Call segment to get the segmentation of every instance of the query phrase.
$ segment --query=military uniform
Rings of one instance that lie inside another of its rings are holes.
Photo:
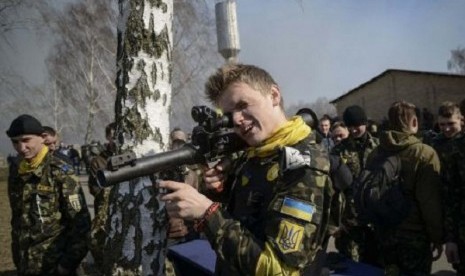
[[[465,223],[464,219],[465,215],[465,162],[463,161],[465,158],[465,135],[462,134],[452,141],[451,146],[451,151],[446,155],[444,157],[442,172],[445,190],[444,201],[448,204],[443,204],[444,208],[445,234],[445,242],[455,242],[458,246],[460,261],[460,263],[452,265],[457,271],[457,275],[465,275]]]
[[[424,144],[412,134],[395,131],[385,131],[380,138],[380,147],[384,152],[397,154],[400,158],[401,164],[402,189],[406,197],[412,203],[407,216],[400,224],[390,228],[384,227],[377,228],[378,240],[383,257],[385,268],[385,275],[393,276],[404,275],[430,275],[432,262],[431,244],[442,244],[443,238],[443,225],[441,199],[441,188],[439,175],[440,165],[439,159],[435,151],[429,146]],[[377,154],[376,150],[373,155]]]
[[[55,157],[48,152],[41,164],[31,172],[20,174],[16,170],[15,174],[10,176],[8,185],[10,203],[12,211],[12,241],[14,260],[19,275],[58,275],[57,269],[58,265],[72,272],[76,269],[88,251],[86,237],[89,233],[90,227],[90,217],[82,190],[77,179],[69,165]]]
[[[364,225],[359,225],[352,193],[352,189],[344,189],[345,204],[343,216],[341,220],[344,230],[339,232],[335,240],[335,245],[339,253],[356,261],[360,261],[374,264],[378,264],[378,251],[374,242],[374,232],[371,227]],[[332,154],[339,155],[344,163],[348,166],[352,174],[353,178],[357,178],[365,166],[368,156],[379,144],[379,140],[371,135],[367,131],[362,137],[357,139],[349,138],[344,140],[333,148]]]
[[[102,268],[104,255],[103,250],[107,236],[107,233],[105,229],[105,224],[107,220],[108,214],[109,199],[111,187],[102,188],[98,183],[97,174],[97,170],[106,169],[107,165],[107,159],[114,154],[108,149],[101,152],[100,155],[91,158],[89,166],[89,174],[88,183],[90,192],[94,197],[94,207],[95,215],[92,221],[90,244],[90,250],[94,259],[95,267],[98,269]]]
[[[455,139],[453,138],[449,138],[445,137],[442,133],[440,133],[431,140],[431,144],[430,144],[436,151],[441,162],[443,162],[447,154],[449,154],[452,149],[452,144],[451,142]]]
[[[331,181],[328,175],[329,169],[328,154],[314,141],[314,136],[310,135],[296,144],[282,149],[267,157],[239,158],[236,162],[234,173],[225,184],[227,203],[223,210],[216,211],[206,220],[205,233],[218,257],[216,267],[218,275],[272,275],[269,273],[287,273],[279,270],[284,267],[290,267],[293,275],[297,275],[305,269],[313,259],[316,251],[320,248],[326,228],[329,212],[324,209],[327,199],[324,194]]]

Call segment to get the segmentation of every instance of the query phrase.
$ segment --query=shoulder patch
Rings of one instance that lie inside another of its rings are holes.
[[[80,195],[74,194],[73,195],[69,195],[68,199],[71,206],[76,212],[79,212],[81,209],[82,208],[79,196]]]
[[[284,147],[282,151],[283,155],[283,165],[282,167],[283,171],[291,170],[299,168],[306,166],[310,166],[311,162],[311,156],[302,154],[300,151],[292,147]]]
[[[37,190],[40,192],[53,192],[53,187],[49,186],[45,184],[40,184],[37,186]]]
[[[280,213],[288,215],[295,218],[303,220],[309,222],[312,220],[313,213],[315,212],[315,207],[310,203],[295,199],[287,197],[285,197],[282,204],[280,211]]]
[[[277,244],[280,251],[284,254],[295,252],[299,250],[301,246],[304,234],[304,227],[295,223],[285,220],[281,220],[279,227],[279,233],[275,241]]]

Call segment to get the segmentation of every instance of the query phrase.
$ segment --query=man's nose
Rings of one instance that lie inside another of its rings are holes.
[[[20,141],[19,145],[20,151],[23,152],[26,150],[26,144],[25,143],[21,143]]]
[[[243,120],[243,116],[241,111],[233,111],[232,113],[232,117],[234,125],[240,125]]]

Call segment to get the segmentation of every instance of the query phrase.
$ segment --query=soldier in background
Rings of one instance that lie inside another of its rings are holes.
[[[48,148],[44,143],[44,130],[40,122],[34,117],[24,114],[13,120],[7,134],[11,140],[14,148],[22,158],[17,171],[9,178],[8,189],[10,203],[12,211],[12,243],[13,259],[19,275],[74,275],[77,268],[88,251],[86,240],[82,238],[88,235],[90,228],[90,217],[81,187],[70,166],[50,153]]]
[[[44,144],[50,148],[48,149],[52,152],[53,152],[57,149],[58,143],[58,136],[55,130],[51,127],[47,126],[43,126],[44,130]]]
[[[403,101],[399,101],[392,104],[388,112],[390,129],[380,134],[381,145],[370,155],[369,160],[373,160],[377,154],[384,154],[395,155],[400,158],[401,166],[400,176],[402,180],[400,184],[403,194],[410,204],[410,209],[406,210],[406,217],[397,226],[375,226],[378,234],[378,242],[385,266],[385,275],[389,276],[412,275],[430,275],[432,262],[440,257],[442,252],[443,232],[443,225],[439,174],[440,164],[437,154],[430,146],[424,144],[415,136],[419,128],[419,124],[414,105]],[[433,250],[437,253],[434,257]]]
[[[337,145],[343,141],[341,140],[343,140],[349,137],[349,133],[348,129],[344,123],[343,121],[336,121],[331,127],[331,136],[334,142],[334,145]]]
[[[365,262],[370,264],[379,265],[379,253],[376,246],[374,230],[369,226],[359,224],[353,198],[352,189],[346,189],[344,194],[346,206],[345,206],[340,229],[335,235],[335,245],[339,253],[355,261]],[[343,140],[333,148],[332,154],[339,155],[344,163],[348,166],[354,179],[356,179],[365,166],[368,155],[378,146],[379,140],[371,135],[367,130],[367,126],[368,120],[365,111],[359,106],[355,105],[347,107],[343,114],[343,120],[349,131],[349,138]]]
[[[169,217],[168,238],[168,247],[185,242],[199,237],[198,233],[194,231],[193,225],[192,221],[187,221],[181,218],[173,217]],[[197,189],[199,188],[198,182],[199,182],[198,168],[195,166],[190,166],[182,165],[184,166],[179,166],[170,170],[164,171],[159,173],[159,179],[171,180],[185,183]],[[170,134],[170,150],[174,150],[184,146],[188,138],[187,134],[179,128],[174,128]],[[176,271],[171,259],[167,258],[165,260],[165,276],[171,276],[176,275]]]
[[[96,140],[92,140],[90,144],[82,145],[81,148],[81,159],[85,166],[86,171],[89,175],[90,171],[90,162],[94,157],[98,156],[104,151],[105,151],[106,147],[102,145],[101,144],[100,142]]]
[[[326,114],[319,119],[318,130],[322,137],[322,141],[321,142],[328,152],[330,152],[330,151],[334,145],[334,141],[332,139],[330,130],[331,128],[331,119],[328,114],[327,116]]]
[[[465,135],[461,134],[451,142],[450,152],[443,156],[442,178],[445,186],[444,202],[445,240],[446,244],[445,249],[445,254],[449,263],[451,263],[459,276],[465,275],[465,190]]]
[[[448,153],[450,150],[451,141],[458,136],[462,134],[464,122],[463,121],[463,116],[460,111],[459,106],[452,102],[448,101],[443,103],[442,103],[438,110],[438,117],[437,122],[440,132],[432,141],[432,145],[438,154],[441,160],[443,159],[444,155]]]
[[[80,175],[80,162],[81,160],[79,152],[77,149],[75,149],[73,145],[69,145],[69,156],[72,162],[72,165],[77,175]]]
[[[51,127],[47,126],[43,126],[44,130],[44,144],[48,147],[50,152],[56,157],[60,159],[70,165],[74,165],[71,159],[68,155],[64,155],[61,151],[59,151],[57,146],[59,142],[58,135],[56,131],[56,130]]]
[[[97,174],[97,170],[107,169],[107,159],[116,153],[116,145],[114,141],[114,135],[116,128],[116,123],[109,123],[105,129],[105,136],[107,140],[107,143],[104,150],[98,155],[92,158],[90,161],[89,175],[88,182],[90,192],[94,197],[94,206],[95,216],[92,222],[90,249],[94,259],[95,267],[98,269],[102,267],[104,255],[103,249],[107,235],[105,229],[105,225],[108,215],[109,198],[111,187],[102,188],[98,183]]]
[[[465,136],[463,130],[463,119],[462,107],[465,107],[465,101],[461,101],[461,106],[448,102],[443,103],[439,109],[438,116],[438,124],[441,131],[441,139],[434,140],[436,149],[441,159],[442,176],[444,192],[443,195],[443,201],[445,228],[445,239],[446,245],[445,252],[448,262],[452,264],[458,275],[465,275],[465,223],[463,222],[465,206],[465,177],[462,176],[465,174],[464,157],[465,159]]]

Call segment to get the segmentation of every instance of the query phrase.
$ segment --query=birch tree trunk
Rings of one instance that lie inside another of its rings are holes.
[[[119,0],[118,44],[117,59],[117,96],[115,108],[117,127],[116,134],[121,151],[133,150],[138,157],[154,154],[165,149],[168,141],[169,123],[168,112],[171,101],[171,77],[172,17],[173,5],[172,0]],[[112,190],[110,198],[109,218],[107,222],[108,237],[105,246],[106,257],[104,261],[104,275],[164,275],[163,269],[166,247],[166,232],[167,220],[164,205],[159,199],[159,195],[148,176],[115,185]]]

